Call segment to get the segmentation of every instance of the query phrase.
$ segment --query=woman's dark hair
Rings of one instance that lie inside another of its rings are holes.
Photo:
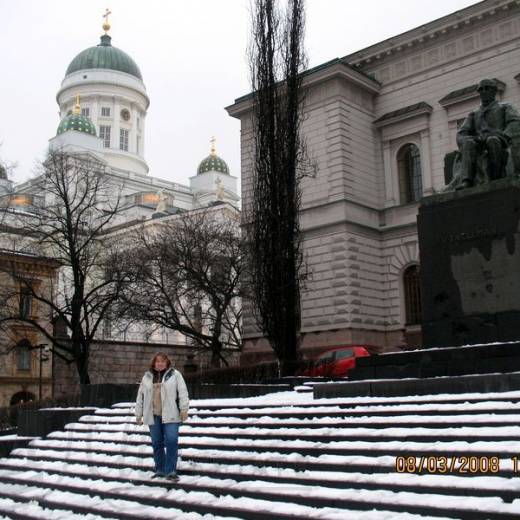
[[[151,360],[150,365],[150,371],[153,373],[155,370],[155,362],[158,357],[159,357],[163,358],[166,362],[166,369],[169,369],[172,365],[171,361],[166,353],[161,351],[156,353],[155,354]]]

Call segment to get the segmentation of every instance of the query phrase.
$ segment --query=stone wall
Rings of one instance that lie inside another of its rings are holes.
[[[148,368],[151,360],[156,352],[163,351],[169,356],[175,367],[183,373],[186,373],[186,365],[194,364],[202,368],[208,367],[210,356],[208,352],[196,347],[158,344],[130,343],[102,341],[91,345],[90,356],[89,374],[91,384],[112,383],[139,383],[144,373]],[[54,381],[54,396],[59,397],[79,393],[79,382],[77,369],[74,364],[68,365],[55,356]],[[233,352],[228,359],[231,366],[238,363],[239,355]]]

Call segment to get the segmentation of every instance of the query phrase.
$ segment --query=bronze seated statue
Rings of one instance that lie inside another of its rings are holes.
[[[444,191],[449,191],[463,189],[487,183],[504,177],[520,175],[520,115],[514,106],[508,103],[500,103],[495,100],[497,88],[494,80],[485,79],[480,82],[477,89],[481,99],[481,106],[468,115],[457,134],[457,143],[460,151],[453,152],[446,157],[446,167],[451,170],[450,181]]]

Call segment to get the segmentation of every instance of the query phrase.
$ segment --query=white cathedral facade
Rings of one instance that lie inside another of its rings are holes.
[[[59,108],[60,119],[57,123],[56,135],[49,140],[49,149],[88,155],[103,165],[109,186],[113,186],[113,196],[118,199],[119,211],[110,224],[114,231],[160,217],[169,218],[186,211],[210,207],[230,208],[233,213],[239,211],[240,198],[237,192],[237,178],[230,173],[227,163],[217,155],[213,138],[209,155],[202,160],[189,179],[189,186],[151,175],[145,156],[146,119],[150,101],[139,67],[128,54],[113,46],[108,31],[111,25],[104,23],[105,32],[98,45],[85,49],[74,57],[67,68],[56,97]],[[42,193],[38,177],[15,185],[8,179],[5,171],[0,170],[0,195],[10,193],[9,204],[11,210],[29,214],[40,204],[45,204],[46,193]],[[123,331],[117,330],[109,324],[103,330],[102,339],[179,344],[187,344],[186,338],[180,333],[158,329],[150,336],[149,331],[133,326]]]
[[[441,191],[449,180],[445,175],[445,156],[456,149],[456,132],[468,113],[479,106],[477,83],[484,78],[496,79],[499,89],[499,101],[507,101],[520,108],[520,3],[512,0],[486,0],[346,56],[338,58],[306,71],[303,82],[306,95],[303,131],[310,155],[317,165],[316,175],[303,180],[301,221],[304,251],[310,275],[301,294],[303,350],[355,344],[366,345],[380,351],[421,346],[421,299],[419,284],[419,255],[416,219],[420,198]],[[252,165],[250,152],[253,135],[251,95],[245,95],[227,109],[229,114],[241,121],[241,159],[243,215],[247,215],[251,191]],[[244,357],[251,361],[265,357],[270,350],[256,329],[251,313],[244,309]]]
[[[111,36],[105,32],[102,36],[98,45],[85,49],[74,57],[68,67],[56,97],[59,108],[60,119],[56,134],[49,140],[49,148],[91,153],[106,166],[107,173],[116,185],[120,187],[125,198],[125,207],[123,221],[149,217],[154,213],[158,204],[166,205],[166,213],[174,213],[178,210],[189,210],[207,206],[213,202],[220,201],[238,207],[240,198],[237,193],[237,178],[231,175],[227,163],[217,155],[213,141],[209,155],[203,159],[191,178],[187,186],[151,175],[145,157],[146,119],[150,102],[139,67],[129,55],[111,44]],[[17,193],[31,194],[36,184],[33,179],[13,187]],[[7,189],[7,182],[4,178],[3,188]],[[107,32],[110,26],[104,25]]]

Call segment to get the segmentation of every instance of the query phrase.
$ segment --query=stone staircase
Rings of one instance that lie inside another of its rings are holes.
[[[342,520],[439,519],[496,520],[520,518],[520,459],[515,466],[514,457],[520,458],[520,392],[379,398],[373,397],[314,399],[312,395],[287,392],[244,400],[192,401],[189,421],[180,427],[179,482],[151,481],[153,463],[147,427],[134,423],[132,403],[122,403],[90,412],[43,439],[37,439],[0,460],[0,518],[27,520],[60,519],[197,519],[292,520],[319,519]]]

